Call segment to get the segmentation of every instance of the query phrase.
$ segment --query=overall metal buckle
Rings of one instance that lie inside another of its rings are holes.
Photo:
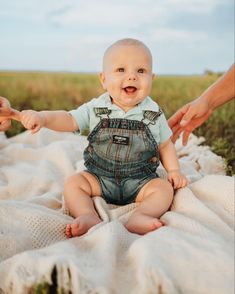
[[[156,111],[147,110],[143,111],[143,117],[142,122],[144,122],[144,120],[148,120],[148,121],[147,125],[151,124],[154,125],[159,117],[160,117],[162,113],[163,113],[161,109],[158,109],[160,110],[156,112]]]

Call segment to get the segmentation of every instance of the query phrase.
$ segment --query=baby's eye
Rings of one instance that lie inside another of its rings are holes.
[[[138,68],[138,73],[144,73],[146,71],[142,68],[140,68],[139,70]]]
[[[117,71],[120,72],[124,72],[124,68],[118,68]]]

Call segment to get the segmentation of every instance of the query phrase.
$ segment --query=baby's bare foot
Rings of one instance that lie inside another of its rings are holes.
[[[65,233],[68,238],[71,238],[76,236],[80,236],[86,233],[90,228],[99,223],[102,222],[100,218],[97,216],[93,214],[85,214],[87,215],[82,215],[76,218],[71,224],[67,224]]]
[[[130,230],[130,232],[142,235],[154,230],[158,229],[163,226],[164,226],[164,222],[161,221],[157,218],[140,213],[133,213],[128,221],[125,225],[125,226],[129,232]]]

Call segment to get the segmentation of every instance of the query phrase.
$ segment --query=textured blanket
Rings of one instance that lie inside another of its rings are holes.
[[[53,284],[65,293],[136,294],[158,293],[165,294],[179,293],[234,294],[233,274],[234,270],[233,230],[234,226],[234,179],[224,175],[223,160],[211,152],[209,147],[200,145],[203,139],[192,136],[187,146],[183,148],[178,140],[176,147],[182,169],[190,181],[188,187],[177,190],[171,209],[162,216],[167,225],[143,236],[129,233],[123,225],[136,207],[136,203],[120,207],[108,205],[99,197],[94,197],[94,204],[103,222],[92,228],[83,236],[67,240],[64,233],[66,224],[72,221],[63,204],[63,185],[64,179],[75,172],[83,169],[82,152],[87,143],[85,137],[67,133],[58,133],[44,129],[34,135],[26,132],[10,139],[0,133],[0,293],[26,294],[32,292],[36,285],[43,283]],[[160,166],[159,174],[165,178],[164,169]]]

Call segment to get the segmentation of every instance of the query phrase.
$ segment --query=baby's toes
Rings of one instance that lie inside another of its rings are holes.
[[[71,224],[67,224],[66,226],[65,235],[68,237],[66,238],[71,238],[72,237],[71,228]]]

